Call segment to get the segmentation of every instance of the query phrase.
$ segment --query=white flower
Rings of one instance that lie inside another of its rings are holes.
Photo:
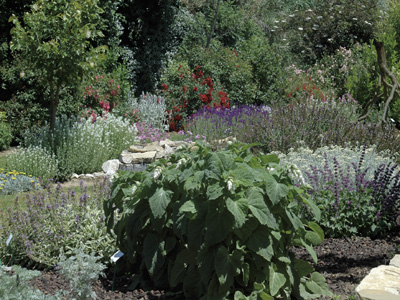
[[[134,184],[131,191],[132,195],[136,192],[137,188],[136,184],[135,186]]]
[[[298,30],[302,31],[304,29],[301,27],[299,27]]]
[[[161,174],[162,169],[159,167],[158,167],[154,170],[154,174],[153,177],[155,180],[158,179],[158,178]]]
[[[267,170],[271,172],[271,171],[275,171],[277,169],[273,168],[267,167]]]
[[[228,190],[230,191],[231,190],[233,186],[233,182],[232,179],[229,179],[227,182]]]

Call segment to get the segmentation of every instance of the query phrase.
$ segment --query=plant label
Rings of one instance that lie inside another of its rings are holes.
[[[120,251],[118,251],[111,257],[111,261],[115,263],[116,262],[124,255],[122,251],[118,250]]]
[[[12,233],[11,232],[6,242],[7,247],[11,241],[13,237]]]

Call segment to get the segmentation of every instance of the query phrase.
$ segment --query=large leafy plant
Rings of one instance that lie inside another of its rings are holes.
[[[279,160],[276,155],[252,156],[249,145],[235,144],[215,153],[201,143],[173,154],[169,160],[162,159],[148,167],[145,171],[134,173],[119,173],[113,184],[111,197],[103,203],[109,230],[114,229],[117,236],[117,243],[128,261],[136,283],[144,287],[154,287],[183,291],[186,298],[195,299],[269,299],[288,299],[292,296],[303,299],[329,294],[328,288],[322,275],[316,273],[308,262],[295,258],[290,250],[290,246],[305,246],[315,262],[317,258],[312,246],[322,242],[324,234],[317,224],[298,218],[294,212],[300,204],[309,206],[316,216],[320,215],[319,209],[304,196],[304,190],[293,185],[287,170],[279,167]],[[118,211],[118,220],[114,217]]]

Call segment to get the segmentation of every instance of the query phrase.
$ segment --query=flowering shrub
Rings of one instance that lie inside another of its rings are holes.
[[[0,195],[5,194],[13,194],[21,192],[29,191],[35,189],[40,189],[40,183],[39,179],[31,175],[27,175],[23,172],[18,172],[15,170],[8,172],[4,173],[4,169],[0,169]]]
[[[83,114],[84,116],[91,115],[94,117],[98,115],[102,115],[112,111],[115,107],[117,105],[122,102],[121,96],[121,88],[120,83],[115,81],[110,75],[96,75],[87,82],[84,88],[83,93],[84,104]]]
[[[153,128],[151,124],[147,124],[144,122],[139,122],[135,124],[137,129],[137,134],[136,138],[140,141],[138,142],[145,143],[152,142],[164,140],[168,137],[168,134],[163,130],[161,130],[157,128]]]
[[[289,69],[289,74],[291,73],[287,79],[286,83],[287,87],[283,91],[287,97],[288,101],[292,104],[304,102],[304,101],[315,100],[326,102],[327,98],[331,96],[329,93],[323,92],[320,88],[323,82],[320,82],[318,77],[314,78],[307,72],[303,70],[299,69],[294,65],[290,65],[288,69]]]
[[[121,117],[117,117],[110,113],[103,117],[98,117],[94,123],[92,118],[79,120],[69,119],[65,116],[57,118],[55,129],[51,133],[48,125],[44,126],[37,132],[27,132],[24,142],[24,147],[33,146],[40,147],[43,151],[47,151],[56,157],[58,161],[58,169],[55,178],[59,180],[63,180],[67,179],[74,173],[92,173],[101,170],[101,165],[107,160],[118,157],[123,150],[133,143],[136,135],[137,129],[126,120]]]
[[[25,148],[21,148],[17,151],[8,156],[7,162],[7,166],[12,170],[17,170],[26,174],[29,174],[35,177],[40,178],[45,182],[50,179],[57,177],[58,173],[58,167],[59,161],[53,153],[47,149],[37,146],[33,145],[29,145]],[[29,182],[34,179],[29,178],[23,179],[21,180]],[[19,188],[15,187],[14,186],[12,190]]]
[[[170,86],[164,83],[162,85],[162,93],[167,100],[167,110],[171,115],[169,122],[169,127],[170,131],[178,131],[182,129],[184,119],[189,116],[200,108],[205,107],[230,108],[229,97],[223,88],[217,88],[218,85],[209,77],[205,76],[200,65],[196,66],[193,72],[187,67],[182,66],[184,65],[179,65],[176,72],[177,78],[175,78],[174,85]]]
[[[1,212],[0,251],[1,261],[6,264],[13,260],[13,263],[25,266],[38,266],[47,268],[57,266],[61,253],[68,257],[74,256],[73,249],[80,248],[86,254],[92,253],[101,257],[103,263],[109,263],[109,259],[116,250],[114,238],[106,233],[102,202],[109,197],[109,187],[106,180],[88,189],[82,182],[79,191],[71,190],[62,193],[60,185],[52,186],[48,183],[44,189],[27,195],[26,204],[26,211],[17,206]],[[10,232],[13,234],[12,249],[4,244]]]

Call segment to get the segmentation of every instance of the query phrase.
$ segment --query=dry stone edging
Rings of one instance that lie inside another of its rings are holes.
[[[158,142],[154,142],[143,145],[133,145],[129,147],[129,149],[123,151],[118,159],[109,160],[103,163],[102,169],[110,181],[118,170],[135,172],[144,171],[150,163],[162,158],[167,158],[181,148],[185,146],[191,146],[195,144],[194,142],[174,141],[167,139]]]
[[[356,290],[357,293],[362,300],[400,300],[400,255],[398,254],[390,261],[389,265],[381,265],[377,267],[372,269],[369,274],[365,277],[357,287]]]

